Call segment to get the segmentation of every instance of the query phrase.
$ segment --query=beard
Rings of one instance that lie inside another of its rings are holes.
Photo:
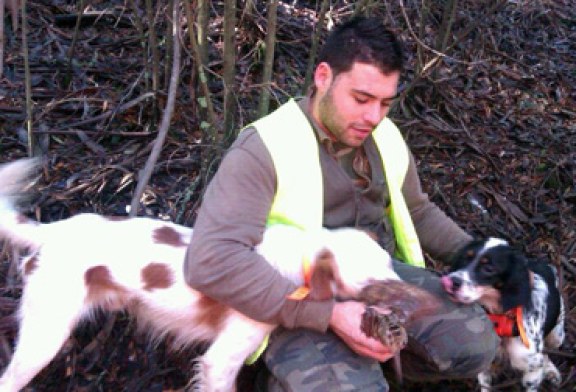
[[[318,109],[319,107],[319,119],[325,130],[330,136],[343,143],[347,144],[341,139],[345,129],[344,121],[339,114],[339,111],[334,103],[333,92],[332,86],[330,86],[325,95],[320,99]]]

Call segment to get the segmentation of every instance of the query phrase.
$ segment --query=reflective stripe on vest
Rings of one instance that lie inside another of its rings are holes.
[[[295,101],[291,99],[272,113],[258,120],[251,125],[258,131],[273,160],[277,178],[277,189],[266,224],[284,223],[307,229],[314,229],[322,226],[323,218],[323,185],[318,146],[315,134],[308,119]],[[372,133],[381,156],[390,197],[390,206],[387,212],[393,227],[398,250],[398,257],[409,264],[424,267],[424,260],[416,232],[401,190],[409,163],[407,147],[400,132],[393,122],[385,118]]]
[[[322,227],[323,217],[323,185],[318,146],[315,135],[307,118],[294,100],[290,100],[270,114],[258,120],[252,124],[257,130],[264,143],[271,155],[277,176],[277,184],[275,197],[267,221],[267,225],[278,223],[288,224],[305,229],[316,229]]]
[[[402,192],[402,188],[409,164],[408,148],[398,128],[390,119],[384,118],[372,134],[381,156],[387,183],[390,200],[390,205],[387,212],[394,231],[397,247],[397,257],[409,264],[421,267],[425,266],[424,259],[417,234]]]

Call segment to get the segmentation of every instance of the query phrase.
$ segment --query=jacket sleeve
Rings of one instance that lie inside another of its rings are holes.
[[[261,242],[267,217],[275,194],[276,178],[272,160],[257,132],[253,129],[247,129],[241,133],[223,159],[218,170],[207,188],[194,228],[193,237],[187,252],[184,267],[185,278],[190,287],[241,312],[252,319],[281,325],[287,328],[305,327],[323,332],[327,329],[333,306],[332,300],[319,302],[304,300],[300,301],[290,300],[285,297],[297,287],[285,278],[253,249]],[[286,239],[287,247],[290,239]]]
[[[410,158],[410,162],[402,190],[423,250],[439,261],[446,262],[454,252],[472,239],[470,235],[461,228],[450,218],[434,203],[429,198],[427,194],[423,192],[417,170],[413,155],[409,152]]]

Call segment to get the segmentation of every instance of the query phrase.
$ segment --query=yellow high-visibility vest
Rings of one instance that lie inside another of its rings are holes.
[[[284,223],[307,229],[321,228],[323,220],[323,184],[318,145],[314,131],[306,116],[295,101],[291,99],[272,113],[258,120],[253,124],[271,155],[277,176],[277,189],[268,218],[267,224]],[[399,130],[391,120],[385,118],[376,128],[372,134],[381,156],[390,198],[390,205],[386,212],[392,224],[397,246],[397,257],[408,264],[424,267],[424,258],[414,226],[402,193],[402,187],[409,164],[408,148]]]

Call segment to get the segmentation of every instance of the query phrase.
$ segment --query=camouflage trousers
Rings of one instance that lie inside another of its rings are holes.
[[[446,299],[437,312],[412,322],[408,327],[409,341],[407,347],[401,351],[402,368],[405,378],[410,380],[435,382],[444,379],[474,378],[482,370],[488,368],[496,354],[499,339],[494,332],[492,324],[480,307],[455,304],[446,297],[437,273],[396,262],[393,267],[402,279],[435,293]],[[374,360],[360,356],[351,351],[337,336],[330,332],[325,334],[303,329],[290,330],[278,329],[272,334],[268,348],[264,356],[264,361],[271,374],[267,383],[268,392],[287,391],[302,392],[345,391],[388,391],[389,387],[382,371],[381,364]]]

